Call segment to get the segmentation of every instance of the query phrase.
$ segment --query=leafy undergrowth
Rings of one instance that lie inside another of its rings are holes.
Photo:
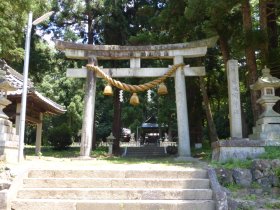
[[[275,147],[277,146],[269,146],[265,147],[265,153],[264,153],[258,158],[261,159],[279,159],[280,157],[280,148],[279,146]]]
[[[234,160],[232,159],[226,162],[222,163],[215,161],[211,161],[211,163],[209,165],[215,168],[223,168],[227,169],[242,168],[250,168],[251,164],[252,164],[252,160],[248,159],[249,160]]]

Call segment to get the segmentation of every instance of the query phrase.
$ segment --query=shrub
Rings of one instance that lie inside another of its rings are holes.
[[[49,141],[50,145],[54,147],[54,149],[62,150],[65,149],[70,146],[73,142],[72,138],[71,137],[71,129],[64,123],[65,124],[61,124],[61,125],[50,130],[48,137],[49,137]]]
[[[175,146],[167,146],[166,148],[166,152],[171,155],[177,154],[178,150],[179,149]]]

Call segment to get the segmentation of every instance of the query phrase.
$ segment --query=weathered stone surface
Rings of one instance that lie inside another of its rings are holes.
[[[252,164],[252,174],[253,180],[260,184],[263,188],[269,188],[273,186],[278,186],[279,184],[279,179],[276,172],[278,167],[280,167],[278,165],[280,162],[277,160],[254,160]]]
[[[255,181],[263,177],[263,173],[259,170],[252,170],[252,176],[254,181]]]
[[[160,209],[171,210],[196,209],[215,210],[215,204],[213,197],[213,193],[210,188],[206,170],[190,168],[191,169],[153,170],[134,170],[121,170],[123,169],[112,170],[32,170],[28,173],[28,177],[23,180],[23,187],[18,192],[16,199],[12,201],[12,208],[16,210],[29,209],[27,210],[48,209],[73,209],[77,209],[124,210]],[[202,186],[200,182],[205,182]],[[86,183],[77,183],[83,181]],[[202,188],[197,188],[198,185]]]
[[[227,69],[228,94],[229,96],[229,111],[230,129],[230,133],[231,137],[240,138],[242,138],[242,130],[241,115],[240,96],[239,83],[238,62],[237,60],[229,60],[228,59],[226,71]]]
[[[230,159],[239,159],[243,160],[249,158],[256,158],[265,152],[264,147],[264,142],[262,141],[254,141],[246,139],[242,139],[238,140],[225,140],[219,141],[212,143],[212,150],[213,148],[212,156],[212,160],[215,160],[220,162],[224,162]]]
[[[271,163],[271,167],[274,168],[280,168],[280,159],[274,159],[276,160],[272,160]]]
[[[0,210],[7,210],[7,192],[9,191],[5,190],[1,190],[3,191],[0,191]]]
[[[279,187],[280,185],[280,181],[278,176],[277,175],[277,174],[270,176],[271,184],[272,182],[272,187]]]
[[[221,185],[225,186],[229,184],[232,184],[234,181],[232,175],[232,170],[228,169],[220,168],[215,170],[219,181]]]
[[[213,196],[214,200],[216,203],[216,209],[219,210],[227,210],[228,208],[227,194],[220,185],[218,181],[216,173],[214,169],[210,168],[209,170],[208,168],[208,174],[210,182],[211,187],[213,191]]]
[[[56,43],[56,47],[61,50],[65,52],[67,57],[72,58],[82,59],[86,59],[90,56],[96,56],[100,59],[108,58],[108,57],[116,59],[136,57],[147,58],[172,57],[179,55],[189,56],[193,57],[194,55],[199,56],[204,56],[207,50],[207,47],[211,47],[216,42],[217,38],[213,36],[213,38],[192,42],[188,43],[184,43],[163,45],[158,45],[136,46],[129,46],[107,45],[93,45],[77,44],[68,42],[58,41]]]
[[[252,181],[252,175],[250,170],[248,169],[233,169],[232,175],[235,182],[237,184],[244,187],[249,187],[251,185]]]
[[[230,197],[228,199],[228,210],[237,210],[238,208],[239,203],[235,200]]]
[[[11,184],[10,182],[2,182],[0,179],[0,191],[5,189],[9,189],[9,188]]]
[[[263,172],[264,171],[271,168],[271,161],[269,160],[254,160],[252,164],[252,170],[259,170]]]

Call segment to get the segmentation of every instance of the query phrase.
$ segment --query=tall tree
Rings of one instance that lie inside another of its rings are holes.
[[[242,10],[243,20],[243,27],[245,35],[245,46],[246,64],[248,71],[248,86],[249,86],[255,83],[257,79],[257,68],[255,50],[251,44],[250,43],[250,37],[252,34],[253,29],[252,22],[251,12],[251,8],[249,0],[242,0],[241,6]],[[256,91],[252,90],[251,91],[251,104],[253,112],[254,121],[255,123],[260,113],[259,107],[256,101],[257,101],[258,97],[258,93]]]
[[[24,37],[24,29],[27,23],[27,16],[29,11],[32,11],[35,18],[41,15],[50,8],[49,1],[31,0],[21,0],[23,1],[15,0],[17,1],[9,0],[2,0],[0,6],[0,57],[10,62],[14,61],[18,62],[22,60],[24,55],[23,43]]]

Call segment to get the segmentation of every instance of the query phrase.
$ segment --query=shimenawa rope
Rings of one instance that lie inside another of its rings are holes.
[[[158,78],[147,83],[142,84],[138,85],[134,85],[123,83],[119,81],[112,78],[106,74],[97,66],[95,66],[91,64],[87,64],[86,66],[88,70],[91,70],[96,72],[110,84],[116,87],[125,91],[134,92],[141,92],[146,91],[158,85],[164,81],[174,73],[179,67],[183,67],[185,65],[183,64],[179,64],[173,65],[169,71],[162,76]]]

